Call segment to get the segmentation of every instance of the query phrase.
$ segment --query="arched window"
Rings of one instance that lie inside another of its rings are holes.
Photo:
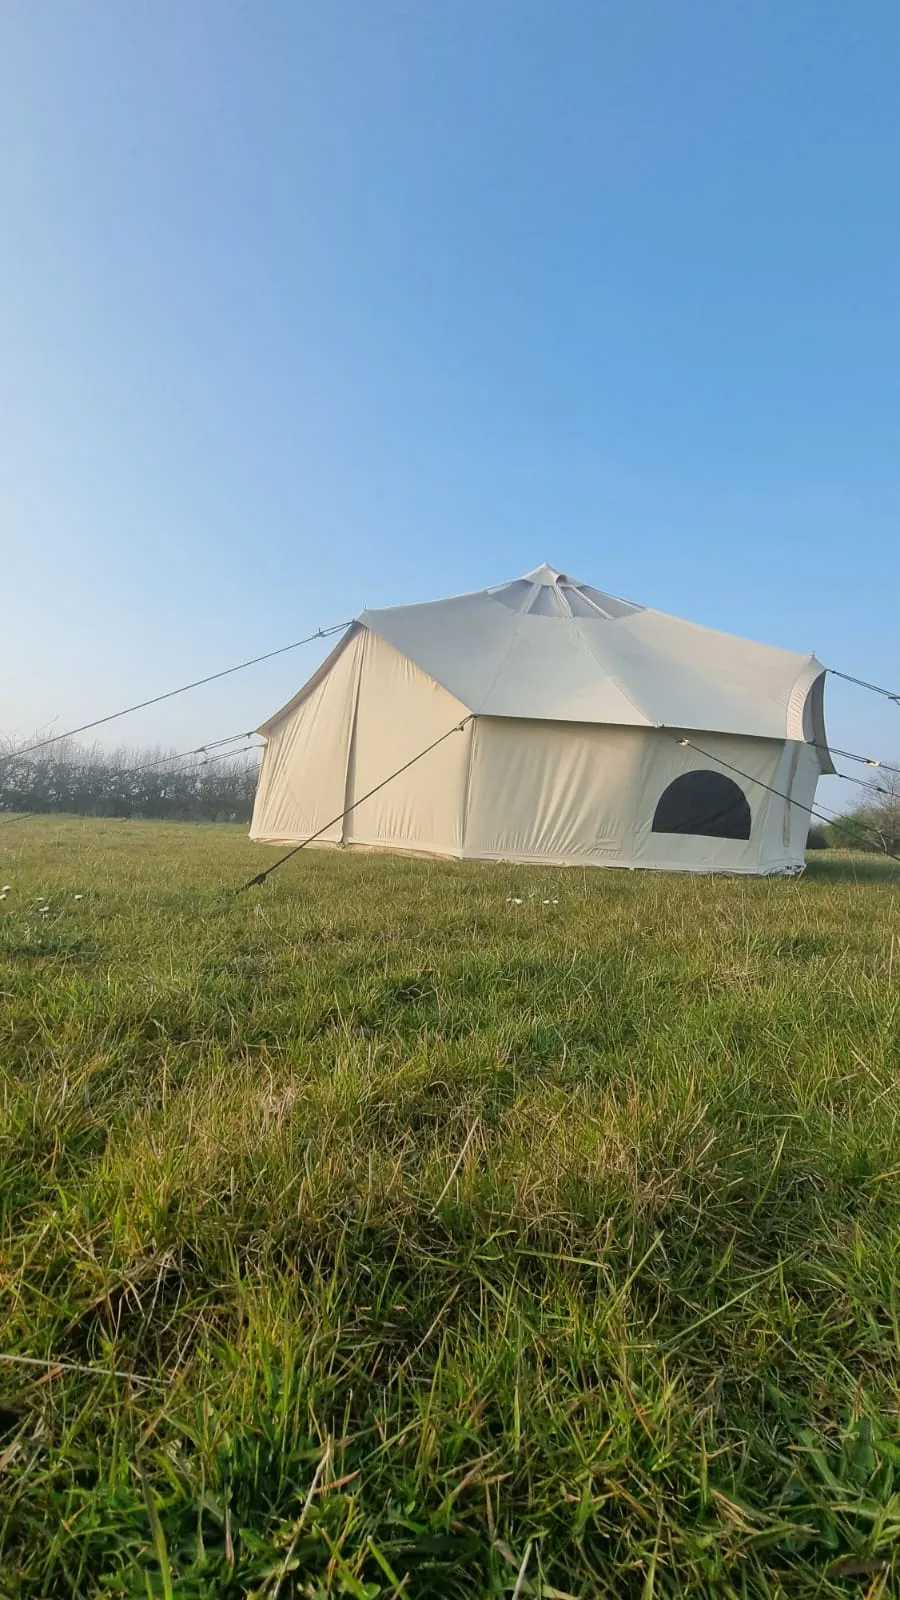
[[[655,811],[652,827],[653,832],[699,835],[718,838],[749,839],[751,830],[751,811],[745,795],[734,781],[722,773],[706,770],[685,773],[673,781],[662,794]]]

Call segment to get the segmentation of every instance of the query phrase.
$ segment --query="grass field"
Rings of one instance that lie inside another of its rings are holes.
[[[307,851],[260,890],[235,898],[228,891],[272,856],[235,829],[37,818],[0,824],[2,980],[0,1198],[0,1594],[12,1596],[452,1596],[787,1597],[900,1595],[900,870],[868,858],[818,856],[803,880],[753,881],[543,870]]]

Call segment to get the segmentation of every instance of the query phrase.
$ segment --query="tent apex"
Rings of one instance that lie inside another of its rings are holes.
[[[570,581],[563,572],[545,562],[540,564],[535,568],[523,574],[521,581],[529,581],[536,584],[550,586],[561,580],[565,582]]]

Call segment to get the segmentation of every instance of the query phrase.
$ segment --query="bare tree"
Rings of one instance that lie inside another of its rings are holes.
[[[886,853],[900,850],[900,773],[881,770],[877,779],[866,783],[867,797],[858,814],[877,837],[882,851]]]
[[[835,821],[829,828],[829,838],[838,846],[880,851],[886,854],[900,853],[900,774],[883,768],[878,770],[878,776],[862,784],[865,797],[852,813]]]

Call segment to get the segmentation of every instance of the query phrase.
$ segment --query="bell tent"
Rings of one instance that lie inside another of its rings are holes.
[[[266,742],[250,837],[271,843],[299,842],[321,833],[321,842],[516,862],[763,874],[794,873],[802,868],[811,805],[820,773],[832,771],[823,722],[824,667],[815,657],[746,641],[605,594],[545,565],[512,582],[436,602],[363,611],[299,693],[259,729]]]

